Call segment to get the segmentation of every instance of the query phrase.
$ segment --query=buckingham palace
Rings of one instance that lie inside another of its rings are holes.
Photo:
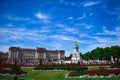
[[[10,47],[9,50],[8,55],[8,59],[10,62],[14,62],[15,60],[20,63],[22,62],[23,63],[30,63],[34,62],[38,63],[40,59],[43,63],[50,63],[48,62],[52,63],[50,62],[55,63],[61,63],[61,60],[63,60],[65,56],[65,51],[63,50],[48,50],[45,48],[37,48],[33,49],[27,48],[14,47]]]

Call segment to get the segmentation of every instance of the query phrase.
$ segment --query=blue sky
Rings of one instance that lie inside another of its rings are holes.
[[[78,41],[79,49],[80,52],[84,53],[89,51],[97,47],[107,47],[115,45],[120,45],[120,0],[0,0],[0,51],[8,51],[9,46],[18,46],[28,48],[32,48],[41,47],[49,49],[61,49],[65,50],[67,56],[71,53],[73,52],[73,41],[76,40]]]

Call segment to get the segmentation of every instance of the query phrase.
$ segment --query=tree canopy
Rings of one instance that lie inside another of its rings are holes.
[[[98,59],[103,60],[101,59],[110,60],[112,55],[114,58],[119,58],[120,56],[120,46],[112,46],[110,47],[102,48],[96,47],[98,48],[94,49],[91,51],[81,55],[83,59],[87,60],[90,59]]]

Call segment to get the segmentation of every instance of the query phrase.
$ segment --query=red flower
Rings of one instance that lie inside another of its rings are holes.
[[[112,70],[107,70],[106,73],[109,74],[120,74],[120,69],[110,69]]]
[[[98,74],[98,70],[87,70],[83,72],[86,74],[88,74],[93,75]]]
[[[0,73],[6,74],[4,73],[9,73],[9,70],[0,70]]]

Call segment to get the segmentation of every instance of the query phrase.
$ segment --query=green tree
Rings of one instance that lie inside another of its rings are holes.
[[[66,61],[67,60],[71,60],[72,56],[72,52],[68,57],[65,56]]]
[[[42,60],[40,58],[39,62],[39,66],[42,66]]]
[[[112,46],[110,47],[102,48],[96,47],[98,48],[94,49],[93,50],[82,55],[82,58],[86,60],[91,59],[101,59],[110,60],[112,55],[114,58],[119,58],[120,56],[120,47],[118,46]]]

